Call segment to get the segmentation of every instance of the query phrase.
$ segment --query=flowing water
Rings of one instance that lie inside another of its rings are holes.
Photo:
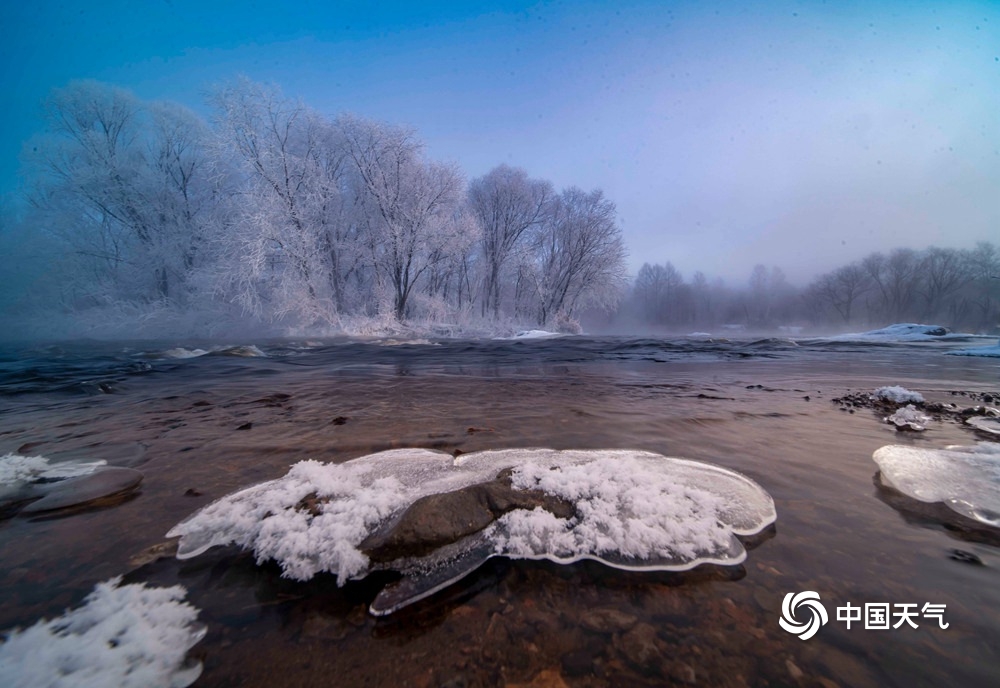
[[[884,385],[903,385],[934,402],[993,403],[1000,383],[998,360],[943,355],[947,344],[572,338],[531,341],[356,342],[270,342],[188,358],[170,342],[7,348],[0,352],[0,452],[93,460],[139,469],[146,476],[138,496],[56,517],[12,517],[0,522],[0,629],[27,625],[78,604],[97,582],[125,573],[127,581],[184,585],[209,633],[190,653],[204,663],[203,686],[298,686],[659,685],[1000,685],[1000,538],[969,528],[879,485],[871,453],[889,443],[938,448],[986,439],[953,419],[937,420],[922,434],[898,432],[870,408],[846,409],[832,399]],[[776,526],[755,540],[742,567],[702,567],[684,574],[622,572],[591,562],[569,566],[495,559],[454,587],[385,619],[365,612],[385,578],[338,586],[330,575],[299,583],[283,579],[277,566],[228,547],[189,560],[136,558],[192,511],[234,490],[285,474],[290,464],[308,458],[337,462],[393,447],[424,447],[449,452],[537,446],[580,449],[633,448],[709,462],[743,472],[773,495],[778,515]],[[947,630],[932,619],[916,618],[920,628],[871,629],[837,620],[835,608],[849,603],[944,604]],[[831,619],[814,637],[803,641],[778,626],[784,595],[805,590],[818,591]]]

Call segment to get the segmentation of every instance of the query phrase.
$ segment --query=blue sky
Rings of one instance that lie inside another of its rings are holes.
[[[780,265],[796,282],[874,250],[932,245],[972,246],[977,240],[1000,241],[1000,4],[993,2],[526,3],[302,2],[298,3],[153,1],[75,3],[42,1],[0,7],[0,65],[5,101],[0,130],[0,190],[9,191],[17,184],[17,158],[25,140],[40,127],[40,104],[50,90],[76,78],[94,78],[127,87],[144,99],[173,99],[207,114],[202,95],[214,85],[240,74],[273,83],[325,113],[349,112],[417,127],[431,156],[456,162],[472,178],[505,161],[562,186],[600,187],[617,203],[634,270],[644,261],[671,261],[688,277],[697,269],[742,283],[756,262]]]

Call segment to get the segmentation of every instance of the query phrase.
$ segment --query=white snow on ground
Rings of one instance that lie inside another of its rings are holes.
[[[42,456],[26,456],[10,453],[0,457],[0,486],[14,486],[43,479],[54,480],[88,475],[107,463],[103,460],[82,463],[67,462],[51,464],[48,459]]]
[[[906,428],[916,431],[924,431],[931,418],[918,410],[912,404],[908,404],[907,406],[900,408],[893,414],[885,418],[886,422],[894,425],[899,429]]]
[[[566,561],[589,557],[623,568],[686,569],[703,562],[740,563],[746,554],[734,534],[756,534],[776,519],[773,500],[759,485],[739,474],[716,466],[637,451],[565,451],[526,449],[477,452],[454,459],[448,454],[422,449],[402,449],[373,454],[338,465],[307,461],[295,464],[286,476],[239,491],[210,504],[172,529],[167,536],[180,538],[178,558],[194,557],[213,546],[232,543],[254,551],[259,561],[275,559],[288,577],[304,581],[322,570],[336,574],[339,583],[368,574],[370,562],[357,548],[364,538],[422,496],[450,491],[491,480],[504,468],[514,468],[514,487],[536,487],[575,501],[579,517],[561,520],[546,512],[511,511],[483,532],[493,542],[495,554]],[[319,499],[312,510],[296,506],[310,494]],[[433,569],[439,563],[424,559],[421,566]]]
[[[186,593],[184,587],[156,588],[141,584],[119,585],[120,577],[96,585],[80,607],[52,620],[43,620],[24,630],[16,629],[5,633],[6,639],[0,647],[0,684],[8,688],[33,688],[39,686],[62,688],[119,686],[129,688],[167,687],[181,688],[195,682],[203,669],[198,663],[185,663],[185,653],[205,635],[205,629],[194,623],[199,610],[182,601]]]
[[[909,403],[920,403],[924,402],[924,397],[918,393],[897,385],[898,386],[884,386],[876,389],[871,396],[872,399],[877,399],[889,401],[900,404]]]
[[[1000,527],[1000,444],[985,442],[972,446],[950,446],[944,449],[929,449],[895,445],[879,448],[872,457],[879,467],[883,483],[919,501],[927,503],[943,503],[960,514],[991,526]]]

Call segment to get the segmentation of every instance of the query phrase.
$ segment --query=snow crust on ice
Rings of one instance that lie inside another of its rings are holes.
[[[53,464],[46,458],[42,456],[25,456],[12,453],[0,457],[0,486],[13,487],[41,480],[58,480],[87,475],[106,465],[106,461],[100,460],[89,462],[64,462]]]
[[[893,402],[898,404],[919,403],[924,403],[924,397],[920,394],[909,390],[901,386],[884,386],[876,389],[871,396],[872,399],[883,400]]]
[[[685,570],[704,562],[735,564],[744,561],[746,552],[736,536],[758,533],[776,520],[773,500],[759,485],[738,473],[713,465],[638,451],[560,451],[548,449],[517,449],[477,452],[457,457],[425,449],[401,449],[372,454],[339,465],[307,460],[294,465],[286,476],[233,493],[203,508],[170,530],[168,537],[181,537],[177,558],[191,558],[216,545],[235,544],[255,552],[258,562],[275,559],[287,577],[303,581],[324,570],[335,574],[339,584],[366,575],[373,567],[358,546],[367,536],[396,517],[420,497],[452,491],[494,479],[501,470],[512,468],[514,489],[540,489],[573,501],[578,515],[562,520],[547,511],[510,511],[482,531],[427,556],[383,565],[429,581],[414,583],[412,597],[388,611],[425,596],[470,572],[487,558],[498,555],[569,562],[588,557],[628,569]],[[312,496],[311,508],[302,508],[304,498]]]
[[[527,330],[517,332],[513,337],[501,337],[500,339],[522,340],[527,339],[539,339],[563,337],[567,335],[561,333],[542,330]]]
[[[907,427],[912,430],[919,431],[924,431],[931,418],[918,410],[911,403],[906,406],[898,409],[894,413],[884,419],[888,424],[893,424],[898,428],[902,428]]]
[[[882,328],[861,333],[861,336],[874,337],[896,338],[923,337],[939,337],[948,334],[949,330],[942,326],[911,323],[898,323]]]
[[[707,464],[632,451],[613,457],[595,457],[589,452],[581,452],[569,462],[534,460],[515,467],[512,485],[521,489],[539,489],[575,503],[577,515],[574,519],[560,519],[542,509],[513,511],[499,519],[492,534],[496,553],[513,558],[542,558],[564,563],[590,557],[621,568],[687,569],[706,562],[729,564],[745,560],[745,551],[733,534],[747,535],[758,532],[775,519],[773,501],[759,486],[739,474]]]
[[[195,622],[199,610],[183,601],[187,591],[182,587],[156,588],[142,584],[120,585],[120,576],[97,585],[80,607],[52,620],[42,620],[27,629],[15,629],[5,633],[6,639],[0,646],[0,685],[12,688],[32,688],[39,686],[62,688],[117,686],[128,688],[166,687],[181,688],[194,682],[202,672],[201,663],[185,663],[185,653],[204,636],[206,630]]]
[[[1000,342],[996,345],[950,351],[946,352],[949,355],[980,357],[1000,357]]]
[[[254,344],[248,345],[228,345],[214,346],[209,349],[177,347],[161,351],[149,352],[141,354],[148,357],[181,360],[195,358],[211,354],[253,358],[260,357],[266,358],[267,354]]]
[[[965,340],[976,336],[965,333],[952,333],[945,326],[910,323],[898,323],[883,328],[857,333],[850,333],[829,337],[829,341],[866,342],[913,342]]]
[[[916,500],[927,503],[943,503],[957,513],[990,526],[1000,527],[1000,443],[983,442],[973,446],[950,446],[943,449],[930,449],[893,445],[880,448],[872,456],[879,467],[883,483]]]
[[[186,359],[199,357],[210,353],[209,351],[198,348],[192,349],[188,349],[181,347],[176,347],[162,352],[160,355],[167,358],[178,359]]]

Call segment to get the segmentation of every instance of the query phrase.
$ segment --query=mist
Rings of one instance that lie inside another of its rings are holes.
[[[365,331],[393,322],[432,322],[491,330],[525,327],[690,331],[737,324],[756,331],[789,328],[854,330],[913,319],[988,333],[998,322],[995,242],[1000,212],[995,180],[1000,178],[1000,11],[991,3],[840,5],[771,3],[765,8],[646,3],[625,6],[506,4],[501,8],[323,7],[305,2],[279,14],[175,1],[138,10],[126,3],[72,10],[43,5],[0,9],[11,32],[0,77],[10,97],[0,135],[0,185],[3,207],[0,308],[25,336],[109,335],[113,332],[219,334],[247,327],[275,333]],[[364,181],[363,155],[297,199],[287,194],[268,197],[269,178],[245,155],[219,96],[244,78],[317,125],[295,133],[304,180],[308,165],[340,170],[350,120],[405,142],[414,175],[398,182],[418,199],[433,181],[443,200],[411,233],[419,266],[402,278],[382,248],[404,228],[375,224],[380,190]],[[59,128],[59,97],[82,83],[120,94],[137,108],[126,165],[135,183],[110,195],[112,169],[84,165],[72,131]],[[518,229],[485,228],[470,199],[474,183],[504,169],[515,171],[519,183],[560,201]],[[570,231],[572,213],[604,217],[606,242],[595,278],[557,268],[568,252],[546,251],[544,237]],[[301,219],[296,203],[314,204],[295,247],[274,248]],[[190,188],[173,188],[164,152],[175,152],[174,172],[195,164]],[[492,247],[484,232],[514,237]]]

